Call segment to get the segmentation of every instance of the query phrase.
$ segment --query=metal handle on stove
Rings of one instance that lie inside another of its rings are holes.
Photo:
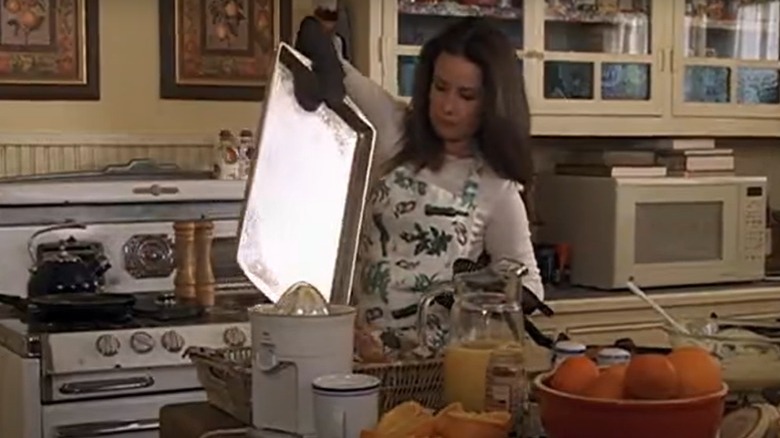
[[[35,244],[36,240],[39,236],[53,231],[65,229],[86,229],[86,225],[70,220],[64,223],[51,226],[41,229],[33,233],[29,238],[27,242],[27,246],[28,254],[34,266],[37,264],[36,249]]]
[[[176,194],[180,191],[178,187],[172,186],[161,186],[158,184],[152,184],[151,186],[145,187],[136,187],[132,189],[133,194],[150,194],[153,196],[158,196],[168,194]]]
[[[113,421],[87,423],[57,427],[55,434],[56,438],[83,438],[100,437],[123,434],[154,431],[159,430],[159,420],[155,419],[145,419],[147,420]]]
[[[147,388],[153,386],[156,381],[150,376],[137,377],[122,379],[112,379],[93,381],[65,383],[59,387],[60,393],[70,395],[80,395],[87,394],[130,390]]]

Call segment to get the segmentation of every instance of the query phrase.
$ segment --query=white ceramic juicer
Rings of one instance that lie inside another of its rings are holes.
[[[346,374],[352,372],[353,352],[353,333],[355,309],[348,306],[331,305],[328,314],[279,314],[276,305],[261,305],[250,310],[253,355],[252,378],[252,411],[253,425],[256,429],[283,432],[305,437],[316,437],[316,432],[314,424],[312,382],[316,377],[329,374]]]

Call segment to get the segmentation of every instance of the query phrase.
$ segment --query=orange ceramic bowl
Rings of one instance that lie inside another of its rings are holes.
[[[701,397],[663,401],[625,400],[603,400],[572,395],[558,391],[547,385],[551,372],[537,376],[534,385],[539,405],[541,420],[546,433],[549,438],[693,438],[716,438],[723,417],[725,400],[728,389],[726,385],[717,393]]]

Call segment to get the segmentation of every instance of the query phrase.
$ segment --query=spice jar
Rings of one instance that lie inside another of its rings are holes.
[[[237,142],[231,131],[227,130],[220,130],[219,137],[215,150],[214,157],[214,175],[217,179],[226,180],[232,180],[239,179],[240,175],[240,155]]]
[[[239,144],[239,179],[247,179],[251,169],[251,163],[254,153],[254,137],[251,130],[244,129],[240,132],[238,144]]]

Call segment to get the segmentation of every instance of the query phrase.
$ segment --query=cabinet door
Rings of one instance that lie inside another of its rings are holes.
[[[534,38],[530,45],[527,57],[533,65],[536,83],[530,86],[534,114],[567,114],[661,115],[669,94],[669,76],[663,49],[665,36],[657,24],[670,17],[669,0],[596,0],[588,1],[547,0],[535,2],[533,29]]]
[[[780,117],[780,0],[675,0],[675,43],[673,68],[675,81],[674,88],[674,114],[681,115],[741,118]]]
[[[481,2],[481,4],[493,3],[493,6],[483,6],[473,1],[431,1],[409,0],[383,0],[384,31],[382,60],[384,72],[383,86],[395,95],[408,98],[412,93],[414,74],[419,53],[423,44],[452,24],[465,17],[472,16],[482,16],[490,18],[510,39],[517,51],[521,63],[524,43],[527,37],[524,30],[524,0],[496,0],[492,2]]]

